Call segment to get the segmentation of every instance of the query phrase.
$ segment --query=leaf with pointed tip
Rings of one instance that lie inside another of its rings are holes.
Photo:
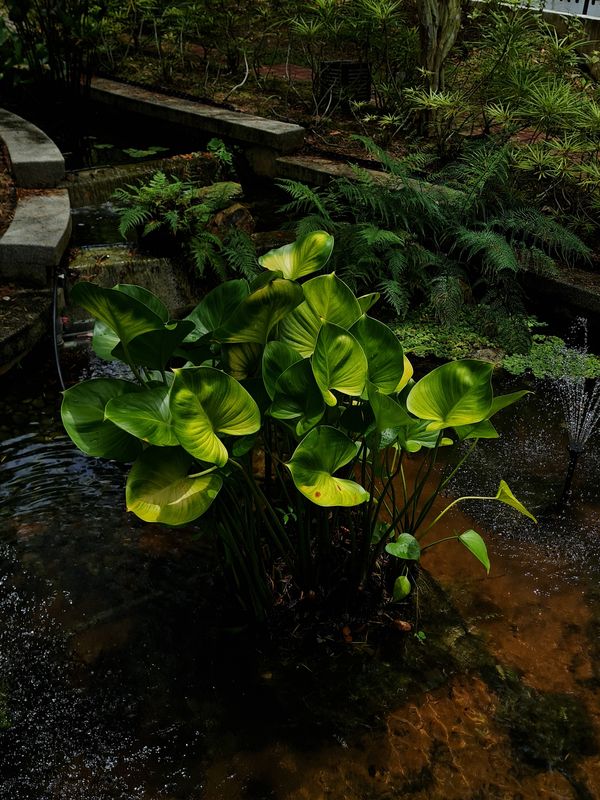
[[[329,322],[348,330],[359,318],[362,313],[359,303],[348,286],[332,273],[310,279],[303,286],[305,300],[282,320],[279,329],[279,338],[305,357],[312,355],[321,326]]]
[[[404,364],[404,368],[402,376],[400,381],[395,390],[396,394],[402,392],[411,380],[414,372],[413,366],[405,354],[403,360]]]
[[[498,491],[495,499],[510,506],[537,523],[537,519],[535,517],[514,495],[505,481],[501,479]]]
[[[297,489],[314,504],[325,507],[339,506],[350,507],[365,503],[369,498],[369,493],[359,484],[353,481],[336,477],[335,472],[356,458],[358,446],[340,431],[329,426],[320,426],[310,431],[298,445],[287,465]]]
[[[407,399],[407,408],[410,413],[423,420],[430,420],[429,429],[434,430],[476,423],[486,418],[492,404],[492,394],[491,379],[493,366],[485,362],[467,359],[448,363],[436,368],[418,381],[412,388]]]
[[[193,328],[192,321],[181,320],[164,325],[161,329],[149,331],[141,334],[130,341],[126,351],[122,343],[117,344],[112,353],[112,355],[127,363],[141,366],[161,371],[165,369],[168,363],[183,341]]]
[[[455,430],[460,441],[471,439],[492,439],[499,438],[499,434],[489,419],[485,419],[480,422],[469,425],[455,426]]]
[[[362,315],[350,329],[350,333],[354,336],[361,346],[367,359],[368,367],[368,380],[387,396],[396,390],[405,372],[403,350],[397,338],[388,326],[366,315]]]
[[[482,563],[488,574],[490,570],[490,562],[485,543],[481,536],[475,531],[471,529],[462,533],[458,536],[458,540]]]
[[[160,446],[173,446],[179,443],[172,426],[172,421],[169,408],[169,387],[161,386],[149,390],[121,395],[114,398],[107,403],[105,413],[106,418],[125,431],[150,444]]]
[[[294,280],[322,269],[330,258],[334,243],[334,237],[324,231],[313,231],[299,238],[294,242],[272,250],[261,256],[258,260],[263,267],[269,270],[281,272],[286,279]]]
[[[131,340],[144,333],[154,330],[161,330],[164,326],[164,321],[144,303],[122,291],[103,288],[90,283],[80,281],[72,288],[71,297],[74,305],[80,305],[113,330],[121,342],[127,345]]]
[[[362,313],[365,314],[377,303],[381,296],[379,292],[374,292],[358,297],[357,300],[361,309]]]
[[[105,410],[108,403],[114,398],[139,391],[139,387],[129,381],[113,379],[94,379],[80,383],[64,391],[61,409],[62,420],[67,433],[80,450],[89,455],[122,461],[133,461],[142,449],[141,441],[123,430],[105,417]]]
[[[396,578],[393,588],[393,600],[398,602],[406,598],[411,593],[411,583],[407,576],[401,575]]]
[[[421,548],[417,539],[409,533],[405,532],[400,534],[395,541],[387,544],[385,548],[386,552],[395,557],[401,559],[418,561],[421,556]]]
[[[150,447],[142,453],[133,466],[127,479],[126,492],[127,509],[145,521],[175,526],[186,524],[193,521],[206,512],[218,494],[222,486],[222,478],[214,472],[193,477],[188,474],[194,461],[192,457],[181,448]]]
[[[169,322],[169,311],[163,302],[149,290],[141,286],[132,284],[117,284],[112,288],[137,300],[145,305],[165,323]]]
[[[288,345],[279,341],[270,341],[265,347],[262,360],[262,375],[265,388],[271,399],[274,397],[276,383],[278,379],[288,367],[302,359],[300,355]]]
[[[491,407],[488,413],[488,418],[492,416],[499,411],[516,402],[524,396],[532,393],[528,390],[521,390],[510,394],[494,397],[493,399]]]
[[[311,360],[313,372],[327,404],[332,406],[337,404],[337,400],[331,390],[335,390],[347,395],[360,397],[365,387],[368,369],[367,359],[361,346],[352,334],[339,326],[331,323],[325,323],[320,330]]]
[[[254,433],[260,428],[260,414],[257,404],[239,382],[222,371],[209,367],[192,367],[176,370],[170,397],[170,409],[177,438],[184,448],[197,459],[222,466],[228,461],[228,451],[217,434],[228,434],[238,436]]]
[[[248,283],[244,280],[237,279],[227,281],[218,285],[217,287],[207,294],[185,319],[194,323],[194,329],[186,338],[186,342],[193,342],[214,331],[222,326],[249,293]]]
[[[254,342],[265,345],[267,341],[272,328],[290,312],[298,306],[303,301],[303,290],[300,285],[292,281],[278,278],[248,295],[239,305],[228,319],[214,334],[216,339],[223,343]]]
[[[325,405],[322,394],[314,377],[309,360],[303,359],[294,363],[281,374],[276,382],[273,400],[268,413],[275,419],[295,421],[296,435],[303,436],[321,420],[325,411]]]

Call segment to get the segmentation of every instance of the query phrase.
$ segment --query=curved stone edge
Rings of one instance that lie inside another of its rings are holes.
[[[53,188],[65,177],[65,164],[63,156],[55,144],[45,133],[32,123],[0,107],[0,137],[6,145],[17,187],[28,188]]]
[[[17,204],[13,220],[0,240],[0,283],[12,283],[18,288],[10,290],[10,300],[0,302],[10,303],[11,317],[0,326],[0,374],[7,371],[30,351],[46,334],[51,323],[51,296],[50,287],[54,270],[60,262],[68,244],[72,226],[68,193],[65,189],[54,188],[65,176],[64,158],[52,140],[36,126],[20,117],[0,108],[0,136],[7,148],[12,171],[17,188]],[[38,291],[31,291],[26,287],[35,287]]]

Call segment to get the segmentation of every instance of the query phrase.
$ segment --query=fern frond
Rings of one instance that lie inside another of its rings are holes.
[[[236,229],[232,229],[223,244],[221,252],[227,264],[233,273],[250,280],[255,277],[260,271],[256,256],[256,249],[254,243],[249,235],[243,231]]]
[[[590,248],[573,232],[550,217],[535,209],[529,208],[512,210],[488,222],[490,226],[507,232],[511,238],[522,240],[525,244],[529,243],[554,255],[570,264],[578,259],[589,260],[591,253]]]
[[[317,190],[312,189],[306,185],[300,182],[287,179],[281,179],[275,183],[292,197],[292,201],[282,206],[280,210],[285,213],[312,213],[316,212],[323,217],[331,221],[329,213]]]
[[[489,280],[495,279],[500,273],[505,272],[518,273],[520,266],[514,248],[502,235],[490,229],[472,230],[460,227],[457,232],[453,249],[458,251],[461,257],[469,260],[479,257],[483,275]]]
[[[431,283],[430,292],[430,303],[437,317],[442,323],[447,324],[457,319],[464,302],[464,287],[460,280],[456,275],[448,274],[443,274],[433,279]]]
[[[378,287],[387,303],[389,304],[400,319],[404,319],[408,312],[410,301],[410,294],[406,285],[392,278],[386,278],[381,281]]]
[[[120,219],[118,231],[124,238],[128,232],[142,226],[149,219],[150,215],[149,210],[136,207],[132,208],[123,208],[120,212],[121,219]]]

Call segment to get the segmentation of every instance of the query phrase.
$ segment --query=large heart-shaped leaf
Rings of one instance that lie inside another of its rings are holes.
[[[139,387],[128,381],[112,379],[94,379],[80,383],[64,391],[61,412],[63,424],[68,434],[78,448],[89,455],[122,461],[132,461],[137,457],[142,448],[141,442],[106,418],[105,411],[107,404],[114,398],[138,392]]]
[[[273,327],[291,311],[297,307],[303,300],[303,288],[295,282],[283,279],[276,279],[261,288],[253,292],[244,299],[221,327],[214,334],[217,340],[224,343],[251,342],[265,344]]]
[[[402,376],[399,383],[395,389],[395,392],[399,393],[403,391],[407,386],[413,375],[414,371],[413,367],[411,363],[405,354],[404,355],[403,360],[404,364],[404,368]]]
[[[462,533],[458,536],[458,540],[481,562],[485,568],[488,574],[490,570],[490,562],[485,543],[481,536],[475,531],[471,529]]]
[[[127,346],[129,342],[138,336],[149,331],[162,329],[165,321],[145,304],[139,300],[123,291],[103,288],[90,283],[80,281],[72,288],[71,297],[73,304],[80,305],[113,330],[122,343]]]
[[[279,338],[305,357],[309,357],[313,353],[319,331],[323,324],[330,323],[337,325],[347,330],[359,319],[362,313],[360,305],[349,287],[332,273],[326,275],[318,276],[306,282],[303,286],[305,300],[282,320],[279,329]]]
[[[265,347],[262,360],[262,375],[265,388],[271,399],[273,399],[277,380],[288,367],[301,360],[302,357],[293,349],[288,345],[279,341],[271,341]]]
[[[191,342],[196,341],[203,336],[216,330],[223,325],[249,293],[249,287],[245,280],[238,279],[224,282],[208,293],[186,318],[194,323],[194,330],[187,336],[186,341]]]
[[[336,390],[344,394],[352,396],[361,396],[365,387],[368,370],[367,358],[361,346],[352,334],[337,325],[325,323],[320,330],[312,357],[312,369],[325,401],[330,406],[337,405],[337,400],[330,390]]]
[[[122,429],[142,440],[156,446],[173,446],[179,443],[172,426],[172,421],[169,408],[169,387],[163,386],[139,392],[125,394],[114,398],[107,403],[105,411],[106,418]]]
[[[358,297],[357,300],[360,306],[362,313],[365,314],[377,303],[381,296],[379,292],[375,292],[364,295]]]
[[[325,411],[325,405],[321,391],[315,380],[309,360],[304,359],[294,363],[280,375],[275,385],[274,397],[269,412],[272,417],[282,420],[290,420],[296,423],[295,431],[298,436],[303,436],[321,420]]]
[[[397,338],[388,326],[364,314],[350,329],[350,333],[355,337],[361,346],[366,356],[368,364],[368,380],[386,395],[398,390],[399,385],[404,375],[405,370],[403,350]]]
[[[429,427],[432,430],[476,423],[486,418],[492,405],[492,394],[491,379],[493,366],[486,362],[467,359],[444,364],[426,375],[413,386],[407,398],[407,410],[418,418],[431,421]]]
[[[485,419],[477,423],[474,423],[470,425],[456,426],[455,430],[460,441],[471,439],[492,439],[499,438],[499,434],[489,419]]]
[[[258,260],[261,265],[268,270],[281,272],[284,278],[294,280],[322,269],[330,258],[334,243],[334,237],[324,231],[313,231],[299,238],[294,242],[272,250],[262,256]]]
[[[241,436],[256,432],[260,427],[260,412],[255,401],[239,382],[222,371],[209,367],[194,367],[176,370],[170,397],[170,407],[175,432],[179,441],[188,452],[200,460],[222,466],[228,461],[228,451],[217,434],[227,434]]]
[[[190,468],[195,460],[181,448],[169,448],[149,447],[138,459],[133,466],[127,480],[126,491],[127,508],[145,521],[162,523],[173,526],[189,523],[205,513],[216,497],[222,486],[222,478],[213,472],[202,475],[189,475]]]
[[[508,505],[534,521],[537,523],[537,519],[527,509],[514,495],[505,481],[501,479],[498,491],[495,499]]]
[[[112,355],[130,364],[141,365],[151,369],[163,371],[180,345],[193,328],[193,322],[182,320],[165,324],[161,329],[148,331],[139,335],[129,342],[125,351],[123,343],[118,343],[112,352]]]
[[[369,500],[369,493],[359,484],[353,481],[336,477],[335,472],[352,461],[356,457],[358,446],[337,429],[327,426],[320,426],[309,432],[300,443],[287,465],[296,488],[306,497],[317,505],[326,507],[337,506],[356,506]]]

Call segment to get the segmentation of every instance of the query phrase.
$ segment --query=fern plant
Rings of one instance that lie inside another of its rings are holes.
[[[166,234],[166,246],[174,252],[180,252],[192,261],[201,276],[209,265],[218,277],[224,278],[226,274],[226,263],[222,256],[223,242],[217,235],[206,228],[216,212],[228,206],[234,198],[241,194],[240,184],[232,182],[219,182],[204,188],[158,171],[145,183],[118,189],[113,194],[120,217],[119,230],[123,238],[132,230],[136,230],[141,238],[149,242],[152,234],[159,232]]]
[[[478,301],[508,316],[525,310],[518,277],[522,270],[550,271],[589,257],[589,250],[578,236],[542,211],[526,206],[514,192],[512,150],[510,142],[499,147],[490,140],[466,150],[454,164],[433,176],[434,184],[415,175],[424,168],[427,159],[393,158],[370,140],[360,139],[386,170],[379,174],[355,168],[351,177],[339,177],[320,190],[286,179],[278,183],[292,198],[281,210],[301,217],[296,229],[299,236],[321,228],[336,236],[338,244],[330,265],[356,292],[375,283],[397,317],[404,318],[409,308],[421,303],[434,309],[441,322],[455,318],[462,304]]]

